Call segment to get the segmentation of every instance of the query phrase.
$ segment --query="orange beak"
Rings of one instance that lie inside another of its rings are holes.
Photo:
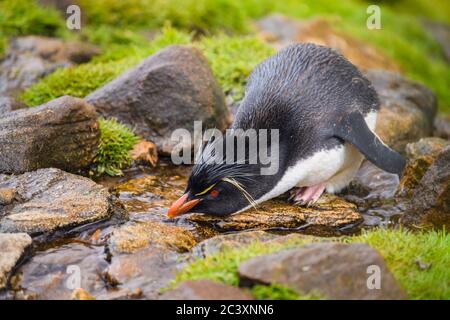
[[[194,199],[190,201],[186,201],[188,197],[188,194],[186,193],[176,201],[175,201],[169,209],[167,213],[167,214],[169,218],[173,218],[181,215],[187,212],[188,211],[200,202],[200,199]]]

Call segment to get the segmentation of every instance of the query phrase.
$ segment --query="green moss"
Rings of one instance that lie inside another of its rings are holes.
[[[234,99],[238,100],[243,97],[246,80],[255,66],[268,57],[275,53],[275,50],[267,44],[255,37],[248,36],[244,37],[233,37],[222,35],[214,37],[202,39],[197,45],[205,55],[211,65],[212,71],[226,93],[231,93]]]
[[[80,0],[79,2],[83,11],[87,14],[87,19],[92,26],[107,25],[131,28],[144,28],[148,29],[159,28],[169,20],[174,27],[179,28],[203,32],[226,29],[232,31],[244,31],[247,29],[245,12],[243,12],[239,1],[219,0],[173,0],[169,1],[163,0],[130,0],[126,1],[104,0]]]
[[[21,99],[29,106],[36,106],[61,96],[66,95],[70,95],[76,97],[84,97],[93,91],[115,78],[123,72],[137,63],[140,60],[124,59],[113,63],[90,63],[58,70],[43,79],[29,88],[21,95]]]
[[[13,36],[33,34],[52,36],[58,35],[63,29],[65,27],[63,19],[55,9],[41,7],[37,5],[36,1],[30,0],[16,0],[12,1],[0,1],[0,29],[5,36]]]
[[[379,229],[371,231],[364,231],[363,235],[323,241],[340,241],[350,243],[364,242],[370,245],[379,251],[386,261],[387,265],[401,285],[406,291],[410,299],[448,299],[450,295],[450,271],[448,267],[450,263],[450,236],[442,231],[435,231],[424,233],[411,233],[404,230],[394,230]],[[186,280],[209,279],[237,286],[239,282],[237,271],[240,264],[244,261],[257,256],[274,252],[285,249],[304,245],[311,242],[315,238],[295,238],[283,243],[274,243],[270,244],[259,242],[255,242],[243,248],[231,249],[226,249],[220,252],[195,261],[183,269],[172,284],[173,285]],[[428,270],[422,270],[417,266],[416,260],[432,264]],[[271,292],[270,287],[267,292]]]
[[[379,251],[384,258],[395,277],[406,291],[408,295],[411,299],[450,299],[450,236],[444,231],[437,231],[418,233],[413,233],[402,230],[395,231],[382,229],[373,232],[365,232],[360,236],[344,239],[348,242],[362,242],[367,243]],[[429,270],[423,270],[417,265],[417,261],[421,261],[425,264],[430,264]]]
[[[96,168],[96,173],[100,175],[103,174],[107,174],[112,176],[121,175],[123,168],[130,165],[132,161],[130,154],[130,152],[139,139],[133,132],[133,131],[126,126],[120,123],[115,119],[100,119],[99,122],[100,126],[101,138],[98,152],[94,161]]]
[[[6,50],[7,44],[7,39],[0,31],[0,59],[3,56]]]
[[[321,300],[324,298],[319,294],[314,294],[316,293],[308,294],[299,294],[294,290],[288,287],[276,284],[266,286],[264,285],[256,285],[252,287],[251,291],[254,297],[258,300]]]

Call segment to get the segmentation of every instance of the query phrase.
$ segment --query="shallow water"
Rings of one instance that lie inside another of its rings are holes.
[[[47,238],[36,239],[33,253],[20,267],[11,281],[13,289],[7,295],[20,299],[70,299],[72,291],[70,287],[70,266],[78,266],[84,273],[82,287],[100,299],[140,297],[128,289],[112,287],[105,275],[105,270],[110,266],[111,258],[107,245],[110,234],[118,225],[118,221],[94,223],[71,232],[68,237],[51,241]],[[107,187],[115,194],[127,210],[131,221],[151,221],[180,226],[192,232],[198,241],[214,236],[221,231],[210,226],[197,224],[186,219],[169,220],[166,216],[168,206],[183,194],[190,171],[190,166],[174,166],[161,161],[157,168],[134,168],[126,171],[123,177],[105,178],[97,182]],[[364,163],[354,184],[343,194],[346,199],[356,204],[365,219],[361,227],[368,228],[381,225],[393,225],[401,212],[392,199],[398,184],[397,176],[386,173],[367,163]],[[284,233],[307,233],[305,226],[291,230],[282,229],[274,231]],[[339,230],[339,234],[346,234],[355,232],[350,225],[349,230]],[[139,287],[139,279],[132,288]]]

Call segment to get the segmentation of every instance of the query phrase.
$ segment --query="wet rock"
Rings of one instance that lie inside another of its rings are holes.
[[[404,153],[405,145],[418,140],[432,135],[434,118],[436,114],[437,106],[436,98],[432,91],[424,86],[406,79],[398,74],[388,72],[371,70],[364,74],[373,84],[380,98],[381,107],[378,116],[376,128],[376,132],[384,142],[399,152]]]
[[[124,288],[109,288],[109,289],[106,293],[97,295],[96,298],[98,300],[130,300],[141,299],[142,297],[142,290],[138,288],[132,291],[132,290]]]
[[[207,280],[198,280],[194,281],[186,281],[177,286],[176,288],[163,294],[160,298],[160,300],[254,300],[254,298],[248,293],[239,288]]]
[[[181,128],[187,129],[192,135],[194,128],[194,121],[203,121],[203,127],[214,127],[222,131],[228,126],[230,117],[225,102],[224,94],[214,78],[206,60],[198,50],[185,46],[172,46],[162,50],[146,59],[139,65],[108,84],[89,95],[86,100],[93,105],[104,117],[115,117],[127,124],[136,128],[136,133],[148,140],[155,142],[160,153],[168,155],[180,141],[171,141],[172,131]],[[186,143],[186,147],[191,147],[193,141]]]
[[[203,241],[197,245],[192,249],[194,256],[202,258],[215,253],[223,250],[227,248],[236,248],[247,245],[254,241],[267,242],[278,238],[283,236],[263,231],[246,231],[242,232],[218,235]]]
[[[62,300],[66,300],[74,298],[74,289],[78,292],[78,297],[81,298],[87,293],[94,298],[97,295],[106,293],[108,288],[103,280],[102,271],[109,266],[105,259],[104,248],[101,246],[91,246],[86,244],[76,243],[67,243],[38,252],[16,272],[13,289],[16,291],[16,299]]]
[[[407,157],[411,159],[417,158],[422,156],[431,155],[429,156],[435,155],[441,151],[445,146],[450,145],[450,141],[445,140],[437,137],[426,137],[428,138],[423,138],[416,142],[408,144],[405,149]]]
[[[285,250],[272,254],[256,257],[241,264],[238,273],[241,281],[241,285],[268,284],[276,283],[289,286],[299,292],[310,293],[316,292],[330,299],[406,299],[405,293],[399,286],[387,267],[382,257],[373,249],[365,244],[317,243],[303,246],[302,248]],[[380,277],[379,287],[373,277],[371,281],[370,275],[374,276],[374,271],[370,271],[374,265]]]
[[[13,98],[9,97],[0,97],[0,117],[2,117],[7,113],[14,110],[26,108],[27,106],[23,103]]]
[[[28,234],[22,233],[17,233],[13,234],[7,233],[0,233],[0,290],[5,288],[7,284],[10,274],[13,270],[17,263],[21,258],[24,254],[26,249],[32,244],[32,240]]]
[[[273,14],[259,20],[256,24],[260,32],[260,36],[271,44],[277,49],[281,49],[291,44],[299,42],[308,42],[331,47],[342,53],[346,57],[354,64],[363,69],[381,69],[393,71],[400,71],[399,66],[393,61],[382,54],[379,50],[341,32],[336,31],[328,20],[322,18],[318,18],[302,21],[278,14]]]
[[[446,146],[439,154],[420,180],[416,188],[411,192],[412,196],[407,205],[407,209],[401,219],[400,222],[412,228],[420,228],[429,227],[440,228],[444,227],[448,229],[450,226],[450,146]]]
[[[152,165],[150,166],[155,167],[158,161],[158,156],[157,149],[156,145],[152,142],[146,141],[147,140],[142,140],[136,144],[131,152],[132,159],[137,162]]]
[[[447,61],[450,62],[450,25],[446,23],[428,20],[423,23],[425,28],[435,39],[441,46],[443,50],[444,55]]]
[[[141,290],[143,299],[157,299],[163,288],[167,288],[170,282],[175,279],[176,275],[186,263],[188,255],[183,255],[158,246],[150,246],[130,254],[124,254],[113,256],[109,267],[105,270],[104,277],[111,285],[120,289],[127,289],[132,291]]]
[[[17,192],[15,188],[0,188],[0,206],[8,205],[12,203],[15,199]]]
[[[241,213],[225,217],[218,217],[199,214],[193,214],[188,217],[189,220],[199,223],[213,224],[217,228],[223,231],[229,231],[255,229],[264,230],[276,228],[287,229],[303,228],[314,232],[318,232],[326,234],[331,233],[336,233],[340,229],[353,226],[361,222],[362,218],[356,209],[356,206],[338,197],[330,195],[323,195],[314,205],[307,207],[295,206],[283,200],[279,199],[268,201],[260,205],[258,210],[251,209]]]
[[[5,57],[0,64],[0,94],[10,95],[14,95],[36,82],[41,78],[55,71],[57,68],[70,66],[76,63],[81,63],[89,61],[93,56],[99,54],[99,49],[85,43],[69,42],[65,42],[59,39],[39,36],[26,36],[13,39],[9,45]]]
[[[0,118],[0,172],[13,173],[20,173],[41,168],[54,167],[69,171],[74,171],[87,167],[93,159],[97,151],[100,136],[96,113],[93,107],[80,99],[67,96],[64,96],[37,107],[10,112]]]
[[[94,298],[90,293],[85,290],[81,288],[77,288],[79,289],[75,289],[72,293],[71,299],[74,300],[95,300],[95,296]]]
[[[399,177],[395,174],[388,173],[372,164],[368,161],[364,161],[361,166],[346,192],[346,199],[352,202],[356,202],[359,205],[363,205],[367,202],[394,198],[393,197],[399,184]]]
[[[412,190],[417,187],[423,176],[434,161],[439,153],[445,146],[450,145],[450,141],[434,137],[430,137],[428,138],[424,138],[415,143],[411,143],[406,146],[406,151],[409,161],[406,167],[397,192],[397,196],[410,198],[412,195]]]
[[[67,173],[58,169],[41,169],[16,176],[0,175],[0,189],[7,188],[12,188],[16,190],[16,200],[9,205],[0,207],[0,232],[24,232],[34,235],[53,232],[59,229],[65,229],[92,222],[110,218],[113,214],[115,209],[110,195],[107,189],[87,178]]]
[[[443,115],[438,115],[435,120],[434,125],[434,131],[433,135],[444,139],[450,140],[450,115],[445,116]]]
[[[196,243],[195,238],[191,232],[181,227],[150,221],[134,221],[126,224],[113,231],[109,241],[111,250],[113,254],[120,253],[130,253],[135,252],[150,245],[159,245],[181,252],[188,252]]]

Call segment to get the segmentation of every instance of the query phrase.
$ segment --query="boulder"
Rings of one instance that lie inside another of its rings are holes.
[[[441,150],[441,151],[420,180],[415,188],[411,192],[411,199],[407,204],[407,208],[399,222],[412,228],[435,228],[439,229],[444,227],[450,229],[450,145]]]
[[[281,49],[293,43],[304,42],[314,43],[320,45],[324,45],[333,48],[341,53],[354,64],[363,69],[380,69],[392,71],[400,71],[400,67],[392,60],[388,58],[380,51],[373,47],[337,30],[332,26],[332,22],[326,19],[320,18],[315,18],[302,21],[278,14],[272,14],[257,21],[256,26],[260,33],[260,36],[271,44],[277,49]]]
[[[427,138],[424,138],[415,143],[411,143],[406,146],[406,152],[409,160],[398,188],[397,193],[397,197],[410,199],[414,190],[419,184],[421,180],[442,149],[450,144],[450,141],[434,137]]]
[[[15,95],[32,84],[36,82],[41,78],[55,71],[57,68],[70,66],[76,63],[81,63],[89,61],[93,56],[100,53],[99,49],[86,43],[72,42],[65,42],[59,39],[40,36],[26,36],[13,39],[9,45],[5,57],[0,63],[0,95]]]
[[[288,202],[281,199],[277,199],[268,201],[259,205],[257,210],[251,209],[241,213],[223,217],[210,216],[201,214],[192,214],[187,218],[191,221],[203,224],[211,224],[223,231],[250,230],[264,230],[276,228],[285,229],[293,229],[300,228],[324,235],[334,234],[339,232],[343,228],[348,228],[356,225],[362,221],[362,217],[356,209],[355,205],[348,202],[341,198],[331,195],[325,194],[315,204],[308,207],[296,206]]]
[[[181,252],[187,252],[196,244],[196,240],[191,232],[181,227],[150,221],[133,221],[119,227],[113,231],[109,239],[110,249],[113,254],[120,253],[130,253],[135,252],[150,245],[158,245]]]
[[[450,115],[439,115],[435,118],[434,125],[434,131],[433,135],[444,139],[450,140]]]
[[[0,175],[0,189],[14,189],[14,199],[4,206],[0,205],[0,232],[25,232],[31,235],[35,235],[43,233],[50,233],[60,229],[67,229],[84,224],[110,218],[116,211],[111,197],[107,189],[87,178],[67,173],[58,169],[41,169],[16,176]]]
[[[248,293],[239,288],[208,280],[198,280],[194,281],[186,281],[179,284],[176,288],[165,293],[160,298],[160,300],[254,300],[251,294]]]
[[[27,106],[23,103],[13,98],[9,97],[0,97],[0,118],[4,116],[7,113],[14,110],[26,108]]]
[[[64,96],[37,107],[18,110],[7,113],[0,118],[0,172],[11,173],[21,173],[42,168],[54,167],[69,171],[74,171],[85,168],[91,163],[96,154],[100,137],[99,126],[96,113],[93,107],[82,100],[68,96]]]
[[[178,145],[180,141],[171,141],[172,132],[177,129],[183,128],[188,130],[193,137],[194,121],[202,121],[203,128],[212,127],[222,130],[230,124],[230,115],[225,102],[224,94],[214,78],[207,61],[197,49],[185,46],[172,46],[162,50],[146,59],[138,66],[126,72],[116,79],[87,96],[86,100],[93,105],[103,117],[115,117],[124,123],[136,128],[136,133],[156,144],[160,153],[167,155],[171,153],[174,146]],[[191,147],[193,143],[193,140],[182,147]]]
[[[450,141],[441,138],[435,137],[426,137],[428,138],[423,138],[418,141],[413,143],[409,143],[405,148],[406,154],[409,159],[413,159],[424,156],[434,156],[438,154],[442,149],[448,145],[450,145]]]
[[[26,250],[31,244],[32,240],[28,234],[22,233],[0,233],[0,290],[5,288],[7,284],[10,275],[14,268],[18,262],[23,256]]]
[[[329,299],[405,299],[406,295],[388,269],[382,257],[372,248],[365,244],[330,243],[316,243],[304,246],[300,248],[284,250],[276,253],[256,257],[241,264],[238,271],[241,285],[248,286],[261,283],[265,285],[276,284],[286,285],[299,292],[306,293],[317,293]],[[379,282],[375,279],[379,275]]]
[[[403,78],[401,75],[383,71],[377,71],[373,70],[368,72],[364,75],[371,81],[379,96],[381,106],[378,116],[376,127],[376,132],[385,143],[403,154],[406,144],[419,140],[421,138],[431,136],[433,129],[433,124],[437,109],[437,103],[436,98],[432,91],[425,86]]]

